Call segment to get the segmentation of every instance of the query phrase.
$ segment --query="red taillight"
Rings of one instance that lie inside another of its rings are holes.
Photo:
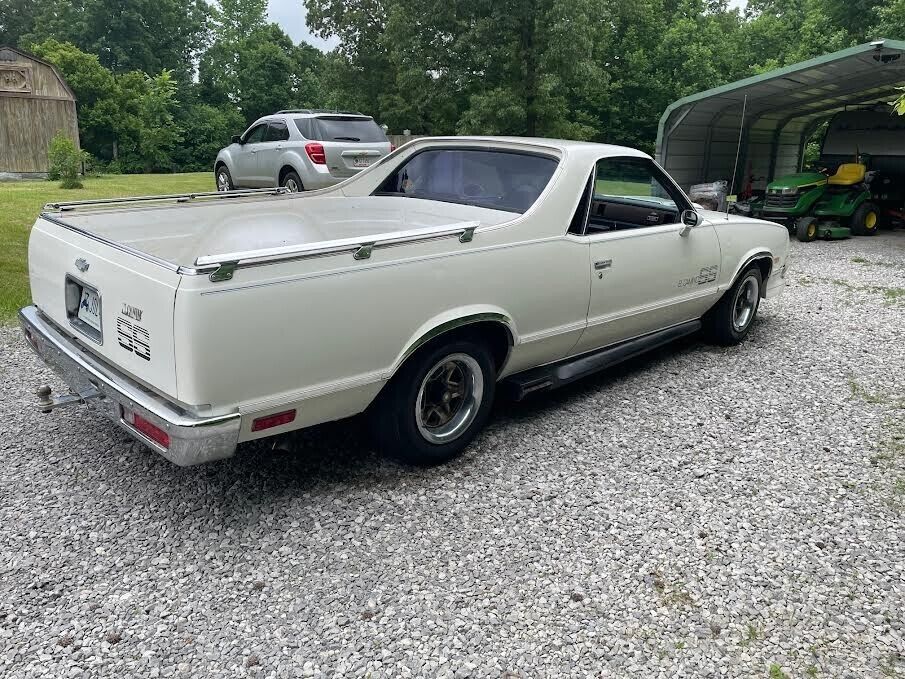
[[[170,437],[165,431],[136,413],[125,411],[123,419],[130,424],[137,430],[164,448],[168,448],[170,444]]]
[[[390,146],[390,151],[391,153],[397,149],[395,148],[397,148],[395,144],[391,143]]]
[[[306,153],[313,163],[318,164],[326,164],[326,160],[325,151],[323,145],[319,143],[312,143],[307,143],[305,147]]]
[[[283,425],[290,423],[296,418],[296,409],[254,419],[252,423],[251,431],[256,432]]]

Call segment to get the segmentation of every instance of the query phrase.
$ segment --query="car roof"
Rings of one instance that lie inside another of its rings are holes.
[[[585,155],[608,156],[624,156],[651,159],[650,155],[639,150],[629,147],[593,142],[535,137],[497,136],[452,136],[450,137],[426,137],[415,140],[424,143],[466,143],[489,144],[497,143],[507,146],[522,146],[543,147],[557,151],[564,155],[581,156]]]

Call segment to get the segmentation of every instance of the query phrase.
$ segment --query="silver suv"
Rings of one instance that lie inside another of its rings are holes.
[[[259,119],[240,136],[233,137],[231,144],[219,152],[215,164],[215,177],[218,192],[237,188],[256,188],[282,186],[294,192],[328,187],[348,178],[390,153],[393,148],[382,129],[371,117],[351,112],[301,109],[282,111]]]

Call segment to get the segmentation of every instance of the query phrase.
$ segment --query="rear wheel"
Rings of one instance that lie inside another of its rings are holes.
[[[704,317],[704,331],[710,341],[725,346],[735,345],[743,341],[749,332],[758,311],[762,285],[762,275],[758,265],[752,265],[741,274],[734,285]]]
[[[284,176],[281,182],[281,186],[285,187],[290,193],[300,192],[303,191],[303,186],[299,176],[295,171],[289,171]]]
[[[492,355],[486,346],[469,339],[462,339],[428,349],[412,357],[385,388],[372,415],[372,426],[381,449],[404,462],[417,465],[431,465],[443,463],[457,456],[471,441],[487,420],[495,396],[496,376]]]
[[[880,225],[881,213],[880,208],[875,204],[869,202],[865,202],[855,211],[851,219],[850,228],[853,234],[860,236],[872,236],[876,234]]]
[[[804,242],[810,242],[816,239],[818,231],[816,218],[812,217],[803,217],[796,222],[796,235],[799,241]]]

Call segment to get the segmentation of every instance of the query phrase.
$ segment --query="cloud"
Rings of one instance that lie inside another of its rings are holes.
[[[313,35],[307,25],[306,20],[306,9],[302,0],[268,0],[268,18],[279,25],[296,43],[304,41],[324,51],[328,51],[334,48],[338,43],[337,38],[322,39]]]

